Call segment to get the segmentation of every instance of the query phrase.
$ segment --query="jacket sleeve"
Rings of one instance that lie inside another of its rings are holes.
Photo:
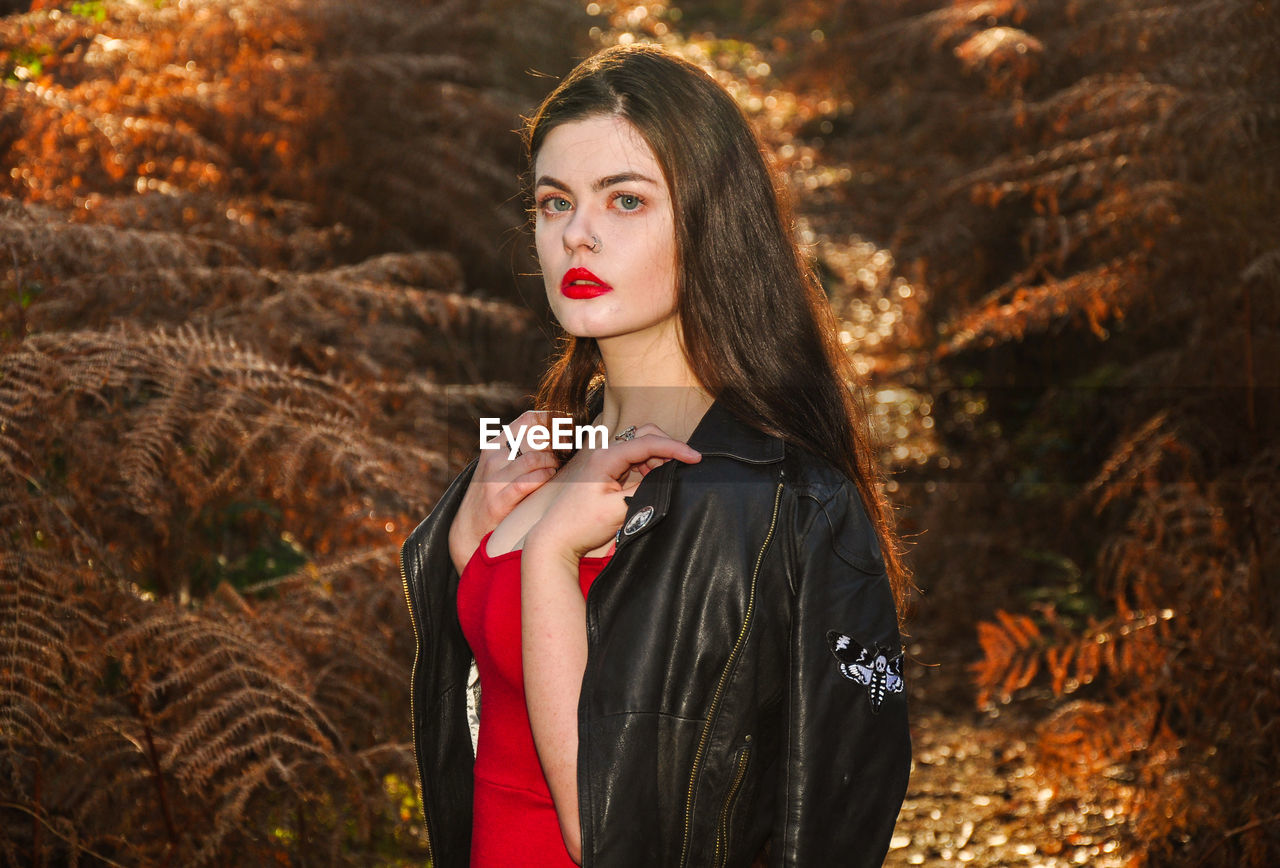
[[[912,759],[905,688],[902,678],[902,655],[895,607],[877,537],[853,483],[847,482],[831,491],[799,495],[795,512],[787,728],[771,859],[773,867],[835,865],[863,868],[882,866],[905,793]]]
[[[473,459],[443,494],[428,517],[409,535],[401,550],[404,587],[416,640],[410,699],[415,754],[419,773],[428,845],[434,867],[466,866],[469,858],[473,788],[473,764],[466,710],[466,676],[472,658],[457,618],[456,599],[459,576],[449,554],[448,533],[478,462]]]

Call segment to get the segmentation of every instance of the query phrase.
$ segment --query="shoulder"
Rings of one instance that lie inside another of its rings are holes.
[[[449,527],[478,464],[478,458],[471,461],[452,481],[438,499],[427,517],[421,521],[407,537],[401,547],[401,557],[406,566],[411,565],[414,555],[419,555],[425,547],[439,538],[442,532],[447,537]]]
[[[796,609],[821,625],[814,641],[824,649],[831,635],[858,642],[863,649],[889,649],[894,655],[899,645],[897,608],[878,533],[866,509],[858,485],[828,461],[789,444],[787,474],[794,477],[789,504],[788,580]]]
[[[797,495],[823,502],[838,496],[844,491],[852,491],[856,496],[856,486],[844,473],[827,459],[797,444],[785,443],[784,471],[791,487]]]
[[[828,460],[801,447],[787,443],[784,470],[792,513],[791,526],[802,551],[828,546],[835,555],[859,571],[873,575],[884,574],[885,565],[878,535],[856,483]]]

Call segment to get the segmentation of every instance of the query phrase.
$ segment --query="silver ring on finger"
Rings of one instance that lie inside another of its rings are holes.
[[[633,425],[626,428],[614,437],[615,441],[627,441],[631,440],[635,437],[636,427]]]

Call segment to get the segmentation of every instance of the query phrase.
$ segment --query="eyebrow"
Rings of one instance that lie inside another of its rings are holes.
[[[634,172],[625,172],[604,177],[595,181],[592,185],[593,192],[598,192],[615,185],[627,183],[642,182],[657,186],[657,182],[645,175]],[[555,178],[545,175],[538,178],[534,188],[546,186],[568,192],[570,188],[566,183]]]

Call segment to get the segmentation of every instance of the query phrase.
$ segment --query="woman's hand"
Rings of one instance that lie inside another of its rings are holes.
[[[700,461],[701,455],[687,444],[669,437],[657,425],[646,424],[637,428],[634,439],[615,442],[600,450],[580,450],[557,475],[553,487],[556,493],[542,518],[530,530],[524,544],[544,553],[554,553],[576,566],[578,560],[613,537],[625,518],[628,507],[623,497],[631,495],[649,471],[674,458],[690,464]]]
[[[541,450],[526,450],[514,459],[509,459],[505,444],[500,444],[501,448],[481,451],[476,470],[465,493],[449,532],[449,547],[451,559],[460,575],[485,534],[494,529],[518,503],[556,474],[560,462],[549,447]],[[531,410],[524,413],[511,424],[512,429],[533,425],[551,426],[551,413]]]
[[[627,505],[623,498],[633,492],[648,471],[671,458],[695,464],[702,456],[686,444],[668,437],[653,425],[639,427],[634,438],[591,452],[582,449],[561,470],[553,484],[557,490],[547,511],[526,537],[521,560],[521,637],[525,694],[535,746],[548,784],[567,849],[575,863],[582,862],[577,780],[578,723],[577,710],[587,654],[586,609],[579,577],[579,558],[609,540],[626,517]]]

